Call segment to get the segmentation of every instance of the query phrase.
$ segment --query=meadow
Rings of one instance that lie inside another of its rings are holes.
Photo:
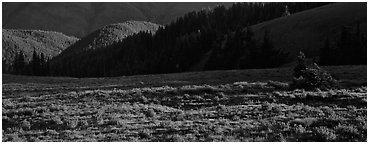
[[[367,141],[367,103],[366,66],[332,66],[323,68],[330,72],[339,81],[340,87],[335,89],[306,91],[301,89],[289,90],[289,83],[292,78],[292,68],[241,70],[215,71],[152,75],[145,75],[121,77],[101,78],[36,77],[26,76],[19,76],[3,74],[2,95],[2,141],[135,141],[269,141],[357,141],[362,142]]]

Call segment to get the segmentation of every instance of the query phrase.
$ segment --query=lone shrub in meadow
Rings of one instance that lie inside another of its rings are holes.
[[[327,89],[335,87],[337,85],[337,81],[327,72],[323,70],[315,63],[311,64],[313,65],[308,65],[302,52],[300,52],[300,56],[298,56],[298,63],[296,67],[294,69],[294,75],[293,73],[294,78],[292,84],[291,83],[291,88],[295,89],[299,89],[312,90],[317,88],[322,89]]]

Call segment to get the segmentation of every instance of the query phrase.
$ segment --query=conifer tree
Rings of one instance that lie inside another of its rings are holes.
[[[325,46],[320,48],[319,64],[322,65],[326,65],[332,62],[329,61],[334,57],[331,57],[330,53],[332,53],[331,49],[331,45],[329,39],[327,38],[325,42]]]
[[[294,71],[293,76],[297,78],[298,78],[303,75],[302,72],[303,71],[307,69],[307,65],[306,58],[304,53],[300,51],[299,54],[298,58],[297,65],[294,69]]]
[[[41,68],[40,63],[40,59],[38,55],[34,49],[31,62],[32,71],[32,75],[39,76],[40,74],[40,66]]]
[[[14,62],[13,61],[13,66],[14,70],[13,71],[14,74],[24,74],[25,67],[26,65],[24,55],[22,51],[20,51],[16,56]]]
[[[2,63],[2,73],[8,73],[9,71],[9,66],[3,58]]]
[[[41,53],[40,58],[40,62],[39,75],[45,76],[46,74],[46,62],[45,57],[43,53]]]
[[[282,16],[289,16],[290,14],[288,7],[288,5],[286,5],[285,8],[285,10]]]

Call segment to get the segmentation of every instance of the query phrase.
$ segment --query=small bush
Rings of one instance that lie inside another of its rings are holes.
[[[90,126],[89,125],[87,120],[85,119],[83,120],[82,120],[79,122],[81,126],[86,127]]]
[[[298,119],[293,119],[295,120],[290,121],[290,125],[292,126],[297,125],[301,125],[305,127],[308,127],[317,121],[317,119],[315,118],[302,118],[304,119],[296,118]]]
[[[60,134],[56,131],[51,129],[47,129],[45,133],[45,134],[50,135],[57,135]]]
[[[138,97],[138,101],[142,103],[147,104],[148,103],[148,99],[144,96],[142,95]]]
[[[78,118],[75,118],[71,119],[67,119],[67,122],[66,123],[69,128],[72,129],[76,128],[78,126],[79,120]]]
[[[264,111],[268,111],[272,110],[272,105],[271,104],[267,102],[264,102],[260,105],[262,105],[262,108],[260,108]]]
[[[183,138],[182,136],[178,134],[173,134],[175,135],[171,135],[170,138],[172,142],[185,142],[184,136]]]
[[[22,138],[17,135],[19,134],[12,134],[10,135],[4,135],[6,136],[2,139],[5,139],[5,142],[9,141],[14,142],[24,142],[26,141]]]
[[[220,99],[223,99],[227,97],[223,92],[219,92],[217,94],[216,92],[216,96]]]
[[[52,121],[56,124],[60,125],[64,123],[63,122],[59,116],[56,116],[52,118]]]
[[[156,117],[156,113],[153,109],[149,109],[145,111],[145,113],[146,117],[147,117],[151,118]]]
[[[171,120],[177,121],[181,121],[185,120],[185,114],[182,112],[177,112],[177,113],[173,115],[173,119]]]
[[[340,124],[334,128],[335,132],[338,136],[337,140],[340,141],[366,141],[366,136],[361,135],[357,128],[352,125],[342,125]]]
[[[151,130],[145,129],[143,129],[139,131],[138,136],[143,139],[148,139],[152,137],[152,135],[150,131]]]
[[[31,126],[30,122],[25,119],[26,120],[23,120],[21,124],[22,128],[27,130],[31,128]]]
[[[237,115],[233,115],[231,119],[234,121],[239,121],[240,119],[241,118]]]
[[[271,86],[277,89],[283,90],[287,90],[289,87],[288,83],[286,83],[275,81],[268,81],[267,85],[270,86]]]
[[[226,111],[226,109],[225,105],[222,105],[220,104],[216,107],[217,111]]]
[[[215,96],[212,98],[213,102],[218,103],[220,100],[221,99],[217,96]]]
[[[336,87],[337,83],[337,81],[327,72],[323,70],[315,63],[311,65],[307,65],[306,60],[305,62],[305,57],[302,52],[300,54],[298,64],[295,68],[294,71],[294,75],[293,73],[294,78],[292,84],[291,83],[291,88],[295,89],[299,89],[312,90],[319,88],[320,89],[327,89],[331,88]]]
[[[314,129],[313,127],[313,132],[315,141],[323,141],[327,142],[330,141],[335,141],[337,136],[336,135],[334,132],[335,131],[326,127],[315,127]]]

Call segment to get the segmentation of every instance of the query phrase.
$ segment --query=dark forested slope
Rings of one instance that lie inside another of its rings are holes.
[[[262,41],[255,41],[253,37],[253,33],[251,29],[244,31],[245,27],[286,15],[286,5],[289,9],[289,12],[294,13],[328,4],[326,3],[236,3],[228,8],[224,6],[219,6],[213,9],[206,9],[196,12],[190,12],[167,25],[163,28],[159,28],[155,35],[145,32],[141,32],[128,37],[120,42],[114,43],[102,49],[93,49],[67,57],[62,60],[53,59],[50,73],[53,75],[58,75],[82,77],[89,77],[112,76],[141,74],[156,73],[165,73],[189,71],[195,65],[201,61],[204,63],[199,70],[251,68],[257,68],[276,67],[288,61],[288,54],[275,48],[273,44],[269,33],[264,33],[264,37]],[[203,56],[208,55],[208,60],[204,61]]]

